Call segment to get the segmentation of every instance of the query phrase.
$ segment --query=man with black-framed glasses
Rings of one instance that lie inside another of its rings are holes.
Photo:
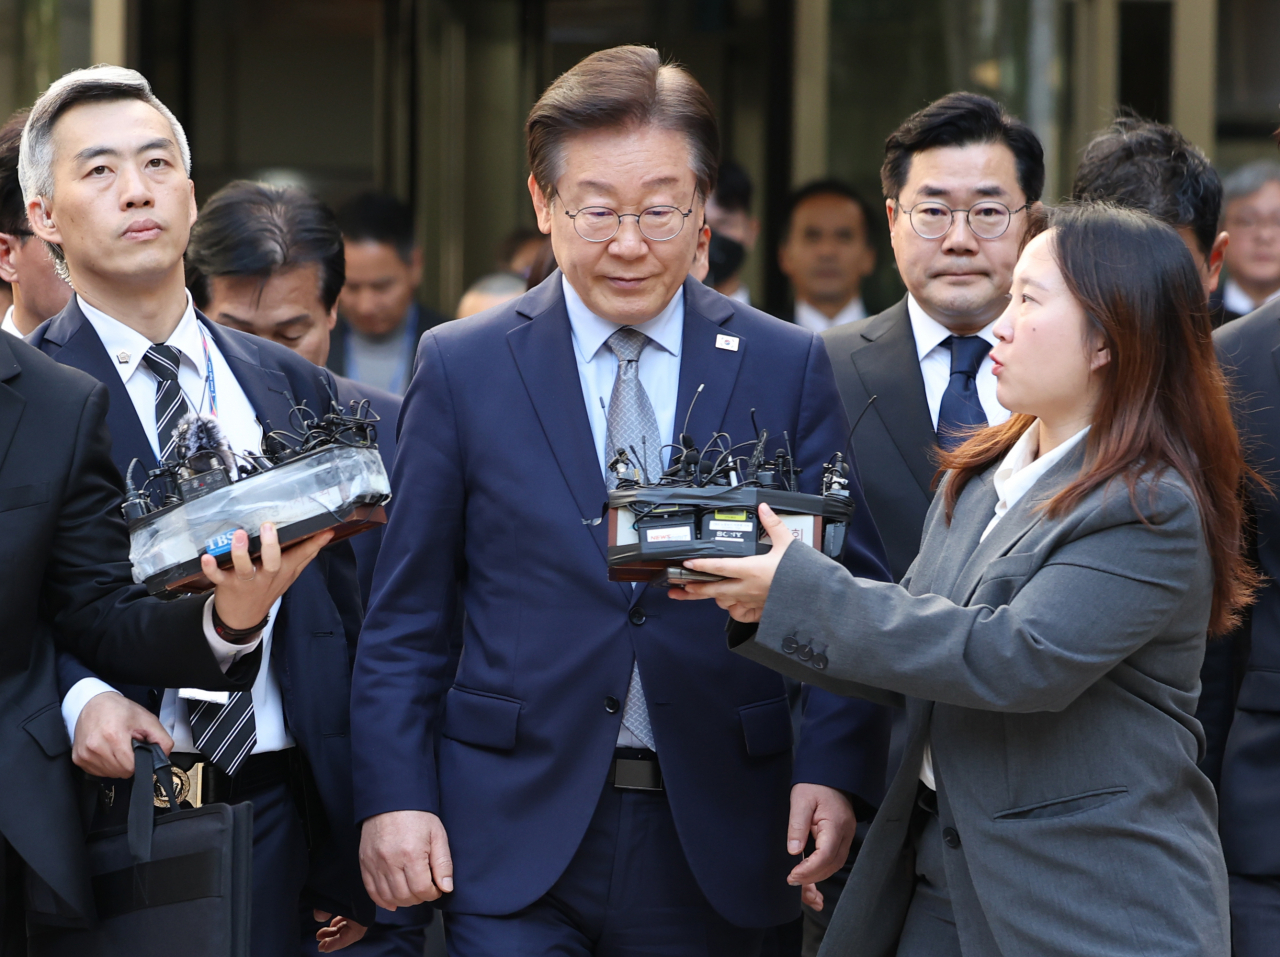
[[[1030,128],[985,96],[954,92],[908,117],[887,140],[881,176],[893,252],[908,295],[880,314],[823,332],[847,412],[854,418],[876,397],[853,437],[868,503],[885,545],[894,579],[900,580],[916,556],[933,491],[937,449],[954,447],[969,430],[1003,422],[1010,414],[998,404],[989,351],[995,340],[991,329],[1007,304],[1013,273],[1031,209],[1038,203],[1045,180],[1042,146]],[[808,912],[805,954],[815,954],[827,916]],[[820,887],[828,899],[839,895],[840,873]],[[895,767],[900,738],[895,734],[889,767]],[[939,880],[938,874],[917,874],[917,880]]]
[[[520,298],[426,333],[403,408],[393,483],[397,498],[382,546],[353,681],[352,728],[357,816],[363,823],[361,859],[367,889],[384,908],[441,898],[452,957],[561,954],[757,956],[769,929],[798,919],[801,898],[818,903],[813,885],[844,863],[857,824],[880,800],[888,716],[877,706],[808,689],[794,752],[790,706],[782,678],[728,652],[722,611],[671,601],[665,589],[608,580],[603,505],[616,478],[605,466],[620,446],[652,480],[661,474],[682,431],[702,445],[721,430],[740,442],[756,435],[751,416],[780,444],[793,443],[802,492],[818,491],[824,461],[845,446],[848,428],[825,351],[815,334],[723,296],[688,275],[708,244],[704,205],[715,184],[718,136],[710,99],[692,76],[643,46],[594,53],[554,82],[534,107],[526,124],[534,211],[561,268]],[[884,579],[880,547],[856,483],[845,562],[860,575]],[[464,650],[456,675],[448,664],[449,628],[459,600],[465,612]]]

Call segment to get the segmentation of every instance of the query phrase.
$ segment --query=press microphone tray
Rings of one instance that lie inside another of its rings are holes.
[[[203,554],[214,554],[221,569],[231,566],[231,539],[235,530],[248,531],[250,556],[258,556],[261,546],[258,530],[265,521],[275,523],[281,548],[322,531],[333,528],[337,541],[386,523],[385,503],[392,497],[388,476],[376,446],[329,445],[185,502],[153,511],[129,523],[134,581],[145,583],[150,594],[172,596],[209,591],[213,586],[200,568]]]

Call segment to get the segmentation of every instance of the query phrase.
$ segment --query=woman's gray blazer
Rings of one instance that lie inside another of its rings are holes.
[[[994,467],[965,487],[948,526],[940,493],[930,509],[920,553],[900,586],[858,579],[810,547],[793,546],[783,555],[758,630],[734,629],[729,640],[738,652],[791,676],[839,693],[907,706],[910,728],[904,760],[870,829],[821,951],[823,956],[893,957],[913,887],[914,862],[908,833],[924,746],[931,740],[953,907],[965,957],[1227,957],[1229,950],[1227,877],[1216,829],[1216,801],[1210,783],[1195,766],[1205,742],[1195,714],[1211,599],[1212,571],[1196,503],[1187,484],[1173,471],[1139,485],[1137,501],[1148,521],[1139,520],[1123,482],[1093,492],[1065,517],[1049,521],[1037,508],[1079,472],[1083,448],[1056,465],[979,541],[995,510]]]

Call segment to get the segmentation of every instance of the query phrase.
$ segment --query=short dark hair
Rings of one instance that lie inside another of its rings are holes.
[[[1038,138],[1028,125],[1005,111],[1001,105],[989,97],[967,92],[955,92],[942,97],[907,118],[886,140],[884,161],[881,170],[882,189],[886,198],[896,199],[906,184],[913,155],[928,149],[1003,142],[1015,156],[1018,182],[1028,202],[1033,203],[1041,198],[1045,181],[1043,148]]]
[[[753,184],[746,170],[734,160],[724,160],[719,167],[714,195],[714,199],[718,206],[728,212],[738,212],[750,214],[752,206],[753,192]]]
[[[371,241],[392,246],[403,262],[409,263],[416,245],[412,210],[405,202],[391,195],[368,190],[354,197],[338,208],[337,219],[343,237],[351,242]]]
[[[0,232],[16,236],[32,235],[25,210],[25,204],[18,175],[18,161],[22,136],[28,110],[22,109],[11,115],[0,129]]]
[[[236,180],[215,193],[205,203],[192,230],[186,254],[187,282],[197,307],[205,308],[210,300],[209,280],[216,277],[260,277],[264,282],[278,271],[315,262],[320,270],[320,299],[326,311],[332,309],[345,282],[345,259],[342,235],[332,211],[323,203],[300,188]]]
[[[556,79],[533,106],[525,125],[528,162],[532,175],[546,198],[554,198],[565,137],[580,131],[653,125],[683,133],[689,141],[691,165],[704,201],[715,189],[720,146],[718,126],[711,99],[693,76],[681,66],[664,62],[655,48],[631,45],[614,47],[591,54]]]
[[[853,186],[838,179],[832,178],[812,181],[803,185],[788,195],[782,234],[784,243],[789,236],[795,211],[803,202],[816,196],[835,196],[850,200],[859,207],[864,218],[864,228],[870,243],[870,233],[873,227],[872,211],[869,205]]]
[[[1095,135],[1086,147],[1071,189],[1072,200],[1104,200],[1120,206],[1144,211],[1172,227],[1190,227],[1204,256],[1208,258],[1218,231],[1223,200],[1223,187],[1218,174],[1204,153],[1174,127],[1145,119],[1124,109],[1107,128]]]

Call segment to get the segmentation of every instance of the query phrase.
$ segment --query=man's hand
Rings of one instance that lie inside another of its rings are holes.
[[[73,762],[88,774],[106,778],[133,778],[135,770],[133,740],[139,740],[159,744],[167,756],[175,743],[151,712],[119,693],[104,692],[91,698],[82,710],[76,723],[72,754]]]
[[[445,828],[437,815],[421,811],[396,811],[373,816],[363,823],[359,856],[365,888],[375,903],[388,910],[434,900],[453,890],[452,862]]]
[[[233,567],[227,570],[220,569],[215,558],[207,554],[201,557],[201,570],[215,586],[214,601],[218,616],[226,626],[236,629],[249,628],[266,618],[273,604],[293,583],[307,565],[333,538],[333,530],[327,530],[293,545],[281,552],[276,527],[271,523],[264,523],[260,529],[261,550],[257,561],[249,557],[249,536],[243,529],[234,532],[231,551]]]
[[[320,910],[313,910],[313,916],[316,921],[329,923],[317,931],[318,951],[322,953],[331,953],[342,949],[361,940],[367,932],[367,927],[353,920],[340,916],[335,916]]]
[[[682,563],[689,569],[724,576],[723,582],[688,583],[682,588],[674,587],[667,592],[673,600],[691,600],[712,598],[738,622],[753,623],[760,621],[775,573],[785,551],[795,541],[792,533],[766,504],[760,504],[758,511],[761,526],[770,536],[773,548],[766,554],[744,558],[726,559],[694,559]]]
[[[802,886],[802,901],[815,910],[822,910],[823,896],[815,885],[838,871],[846,862],[855,834],[857,822],[849,799],[838,790],[821,785],[800,783],[793,786],[790,801],[790,815],[787,838],[789,855],[798,855],[802,853],[811,832],[815,841],[815,851],[795,867],[787,878],[788,884]]]

